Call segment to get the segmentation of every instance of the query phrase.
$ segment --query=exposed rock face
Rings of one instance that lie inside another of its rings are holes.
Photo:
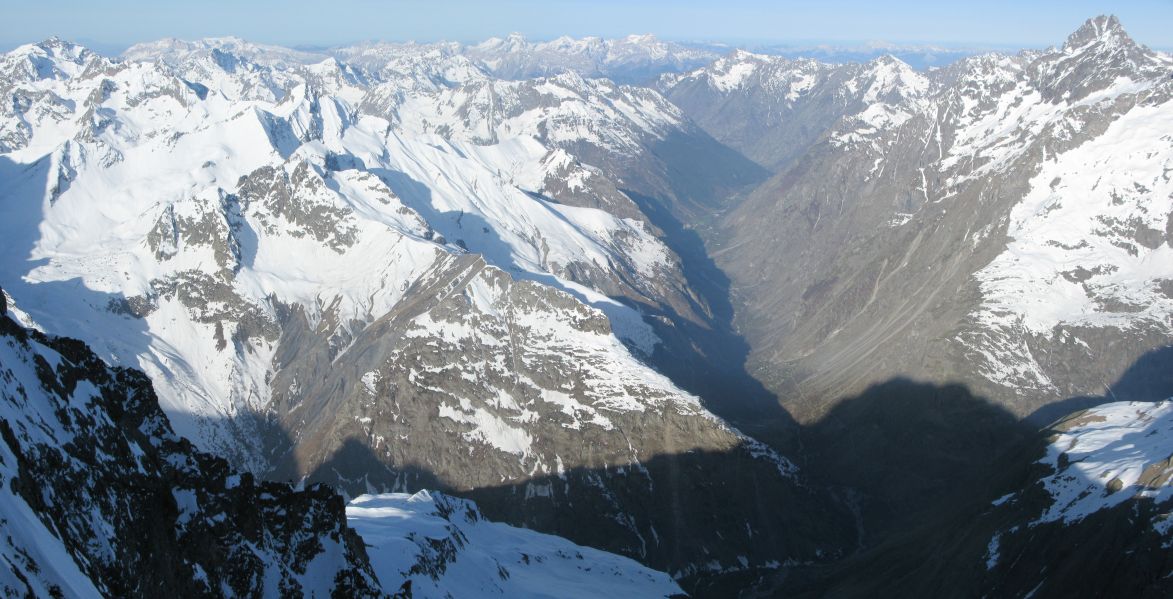
[[[713,213],[728,209],[730,198],[764,179],[766,171],[719,142],[683,117],[680,110],[654,91],[568,73],[525,81],[501,81],[475,77],[458,84],[405,92],[396,78],[371,88],[363,98],[362,110],[394,120],[405,130],[418,135],[440,135],[451,143],[472,144],[471,152],[493,147],[509,148],[512,154],[537,143],[550,149],[537,161],[512,156],[492,162],[496,175],[536,196],[570,206],[598,208],[617,216],[637,220],[667,246],[666,259],[654,278],[631,275],[630,258],[646,254],[637,237],[615,236],[622,250],[607,273],[590,264],[577,263],[555,273],[637,306],[661,341],[650,354],[653,365],[689,391],[701,395],[724,414],[749,411],[760,419],[774,403],[744,371],[744,347],[739,337],[731,330],[726,277],[714,267],[691,224],[710,220]]]
[[[1173,159],[1164,136],[1173,108],[1169,58],[1133,43],[1112,17],[1090,20],[1060,48],[1011,56],[981,55],[921,76],[889,60],[862,66],[827,67],[740,55],[669,82],[668,94],[705,125],[756,111],[777,114],[777,125],[721,139],[780,171],[729,214],[711,245],[718,262],[733,279],[739,324],[752,345],[751,370],[802,420],[816,419],[838,400],[896,376],[963,384],[1025,416],[1061,398],[1098,395],[1146,351],[1168,345],[1173,335],[1173,306],[1161,290],[1173,260],[1165,231],[1172,208],[1168,175]],[[813,68],[812,84],[788,98],[764,90],[802,77]],[[764,138],[795,151],[784,156],[753,148]],[[786,104],[774,113],[765,98]],[[816,131],[796,130],[807,123],[818,123]]]
[[[0,315],[0,382],[3,386],[0,459],[0,510],[5,532],[0,551],[6,567],[0,570],[0,585],[6,593],[39,596],[193,596],[215,594],[242,596],[299,596],[314,593],[341,596],[377,596],[381,594],[359,537],[346,524],[341,498],[322,484],[299,492],[285,484],[257,481],[253,475],[235,473],[224,460],[201,453],[173,433],[148,381],[139,371],[108,367],[80,341],[49,336],[22,327],[5,314]]]
[[[1165,232],[1170,212],[1168,120],[1173,112],[1169,58],[1134,44],[1111,17],[1090,20],[1061,49],[969,58],[941,71],[888,78],[888,92],[862,102],[865,75],[884,64],[829,66],[738,53],[698,71],[661,80],[664,93],[716,138],[779,172],[730,212],[708,237],[710,251],[732,280],[738,327],[751,342],[750,368],[804,425],[805,470],[857,494],[867,550],[830,569],[792,569],[761,586],[764,592],[802,592],[809,575],[811,596],[1026,594],[1039,585],[1052,596],[1089,589],[1162,589],[1156,580],[1167,573],[1165,537],[1150,525],[1165,518],[1146,498],[1075,521],[1054,521],[1007,532],[1016,523],[1032,522],[1043,509],[1036,500],[1030,513],[984,519],[990,504],[965,508],[972,495],[984,496],[1003,470],[1028,471],[1039,453],[1033,428],[1078,408],[1115,400],[1157,400],[1173,393],[1169,364],[1173,319],[1165,291],[1173,259]],[[1082,571],[1039,577],[1051,563],[1111,562],[1132,551],[1144,556],[1118,578]],[[988,572],[983,557],[997,529],[1010,556]],[[1096,494],[1129,484],[1112,473]],[[1030,486],[1043,477],[1036,472],[1006,485]],[[1114,527],[1099,546],[1096,526]],[[958,542],[955,530],[977,531]],[[1071,560],[1058,556],[1076,544]]]

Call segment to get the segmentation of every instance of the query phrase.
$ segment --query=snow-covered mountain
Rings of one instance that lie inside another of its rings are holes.
[[[889,127],[898,125],[920,108],[932,89],[932,80],[893,56],[882,56],[865,63],[831,64],[808,58],[793,59],[736,50],[710,64],[691,72],[662,75],[658,87],[692,119],[718,139],[766,167],[777,170],[798,157],[829,130],[850,117],[863,126]]]
[[[650,34],[636,35],[615,39],[592,37],[577,39],[565,36],[549,41],[531,43],[516,33],[503,38],[493,38],[465,48],[463,53],[484,66],[496,76],[507,79],[522,79],[573,72],[585,77],[604,77],[620,83],[644,83],[665,72],[677,72],[687,70],[709,62],[716,56],[711,51],[660,40]]]
[[[908,43],[877,41],[851,43],[843,42],[768,44],[746,48],[754,52],[793,59],[813,59],[826,63],[865,63],[884,56],[892,56],[920,71],[945,67],[966,57],[987,53],[994,49],[989,46],[922,43]]]
[[[1056,432],[1042,461],[1055,471],[1040,481],[1053,500],[1036,522],[1079,521],[1098,511],[1114,508],[1130,500],[1146,500],[1164,508],[1173,498],[1173,488],[1167,483],[1173,475],[1173,465],[1169,461],[1173,447],[1173,402],[1120,402],[1101,405],[1067,418],[1052,428]],[[1154,523],[1160,533],[1168,533],[1173,523],[1167,516]],[[1002,502],[1013,500],[1015,496],[1006,496]]]
[[[181,339],[214,342],[222,349],[236,331],[213,333],[217,311],[249,317],[255,330],[239,335],[236,342],[265,336],[267,321],[240,295],[266,297],[290,282],[300,281],[276,296],[306,303],[309,319],[318,320],[327,308],[343,323],[384,314],[435,260],[478,250],[488,263],[512,273],[553,284],[611,313],[611,322],[633,347],[648,353],[656,341],[635,312],[566,276],[574,268],[586,277],[619,263],[631,266],[625,277],[633,281],[655,279],[659,270],[672,268],[671,255],[639,222],[617,218],[604,211],[566,208],[529,195],[503,178],[497,166],[539,167],[549,151],[523,137],[490,147],[461,148],[387,130],[388,121],[357,113],[340,98],[317,96],[295,72],[299,87],[273,93],[279,104],[256,105],[252,93],[232,84],[211,94],[151,63],[110,63],[83,50],[58,44],[19,50],[8,59],[17,63],[60,49],[69,54],[56,72],[98,70],[103,78],[61,81],[31,76],[26,84],[50,83],[52,97],[78,107],[63,119],[34,104],[21,124],[40,133],[6,156],[11,166],[6,205],[14,216],[37,218],[34,198],[47,193],[47,209],[68,221],[55,226],[53,215],[40,214],[38,223],[9,219],[12,267],[19,270],[32,247],[16,247],[36,231],[18,231],[24,225],[60,232],[31,241],[69,247],[74,258],[49,266],[57,279],[80,275],[108,278],[84,263],[155,263],[155,267],[124,282],[106,281],[106,292],[119,291],[128,299],[114,307],[149,320],[164,296],[178,296],[178,302],[228,304],[202,316],[211,335],[177,334]],[[191,390],[229,397],[261,393],[249,387],[258,377],[233,380],[233,369],[219,372],[193,366]],[[250,290],[219,289],[242,277],[259,277]],[[330,306],[312,305],[332,286],[342,299]],[[220,65],[200,60],[184,70],[191,76]],[[186,398],[185,412],[203,414],[196,398]],[[244,78],[260,73],[266,81],[273,72],[251,65]],[[83,185],[87,169],[97,175],[91,188]],[[234,82],[234,72],[218,69],[218,76]],[[52,183],[40,179],[37,168],[51,172]],[[359,260],[358,255],[383,256],[385,261]],[[77,227],[105,221],[118,227]],[[139,214],[137,221],[126,218],[125,209]]]
[[[1173,261],[1169,222],[1173,206],[1166,174],[1173,160],[1165,134],[1173,108],[1170,58],[1132,42],[1113,16],[1091,19],[1060,48],[1018,54],[977,56],[929,73],[918,73],[893,59],[842,67],[736,53],[698,71],[661,81],[669,98],[725,142],[778,172],[729,214],[713,241],[719,264],[732,276],[740,306],[740,325],[753,345],[752,370],[784,397],[801,396],[786,405],[805,419],[819,416],[834,402],[896,375],[964,384],[1023,415],[1068,397],[1099,395],[1146,351],[1168,345],[1173,331],[1173,307],[1167,294]],[[734,121],[758,124],[739,130],[724,124]]]
[[[234,37],[193,40],[167,39],[134,45],[121,55],[128,60],[160,60],[173,65],[184,63],[197,56],[239,57],[248,62],[284,70],[312,64],[332,58],[385,79],[414,70],[439,75],[448,83],[462,83],[484,75],[503,80],[522,80],[574,73],[587,78],[603,77],[619,83],[646,83],[665,73],[686,71],[706,64],[718,56],[712,50],[665,41],[648,34],[609,39],[596,37],[574,38],[566,36],[547,41],[530,41],[514,32],[503,38],[492,38],[476,44],[449,42],[372,42],[313,51],[295,50],[272,45],[256,44]]]
[[[989,501],[981,517],[970,524],[974,542],[986,537],[985,551],[979,560],[985,571],[983,585],[996,593],[1014,594],[1034,589],[1039,597],[1091,593],[1159,596],[1173,591],[1169,575],[1173,568],[1173,462],[1173,400],[1151,402],[1113,402],[1074,414],[1051,426],[1044,453],[1020,487]],[[1116,573],[1109,580],[1081,566],[1092,560]],[[1068,556],[1059,557],[1065,548],[1074,548]],[[1041,563],[1051,564],[1050,568],[1038,568]]]
[[[1132,41],[1114,17],[1090,20],[1058,48],[971,57],[943,69],[919,73],[891,58],[860,65],[832,65],[736,52],[694,72],[662,77],[658,89],[716,138],[776,172],[714,223],[693,222],[706,235],[710,254],[730,279],[737,326],[751,345],[748,367],[803,424],[804,468],[858,494],[865,549],[829,569],[781,574],[756,586],[815,596],[838,593],[880,596],[1027,595],[1040,583],[1050,597],[1115,584],[1140,591],[1171,572],[1163,529],[1150,526],[1167,508],[1149,510],[1147,494],[1162,495],[1169,481],[1159,479],[1146,493],[1120,495],[1121,507],[1087,519],[1028,527],[1043,511],[1041,494],[1023,511],[983,518],[991,500],[1047,476],[1031,470],[1043,450],[1033,446],[1038,427],[1077,409],[1112,401],[1158,401],[1172,394],[1173,311],[1167,309],[1173,203],[1166,174],[1173,165],[1167,119],[1173,112],[1173,61]],[[987,571],[985,556],[995,530],[1002,530],[1003,562]],[[1144,566],[1083,572],[1087,563],[1113,563],[1134,555]],[[1075,485],[1070,492],[1095,498],[1118,472],[1112,464],[1095,473],[1114,471],[1096,487]],[[987,497],[993,481],[1003,481],[999,494]],[[1064,574],[1039,576],[1062,562]],[[1081,548],[1069,557],[1058,557],[1073,544]]]
[[[329,59],[311,65],[252,46],[235,40],[216,40],[136,49],[135,60],[110,61],[64,41],[21,47],[3,58],[6,145],[0,158],[3,283],[45,330],[79,336],[112,363],[141,368],[155,383],[161,403],[180,433],[244,469],[284,479],[330,482],[353,494],[432,487],[474,496],[488,515],[636,557],[680,575],[834,557],[854,541],[848,506],[803,481],[792,462],[727,425],[649,365],[673,320],[644,318],[642,311],[703,320],[706,308],[683,274],[680,259],[618,180],[584,157],[660,165],[660,176],[681,164],[650,153],[662,140],[715,144],[653,91],[565,75],[529,82],[452,84],[407,70],[375,73]],[[761,498],[784,498],[797,509],[777,511]],[[732,507],[714,516],[707,507],[718,497]],[[836,517],[811,522],[802,506]],[[676,509],[658,509],[672,495]]]
[[[136,44],[125,50],[120,57],[130,61],[141,62],[161,61],[173,67],[177,67],[210,58],[214,60],[218,59],[226,69],[236,66],[246,67],[251,64],[283,70],[322,62],[326,57],[318,53],[296,50],[274,45],[253,43],[236,37],[222,37],[191,40],[171,38]]]

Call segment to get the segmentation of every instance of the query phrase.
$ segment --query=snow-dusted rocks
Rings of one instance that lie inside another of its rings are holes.
[[[1039,522],[1081,520],[1096,511],[1113,508],[1129,501],[1148,501],[1168,511],[1173,490],[1173,400],[1152,403],[1124,402],[1105,404],[1074,415],[1058,425],[1043,462],[1055,470],[1041,482],[1054,501],[1040,517]],[[1173,521],[1167,513],[1164,518],[1153,523],[1163,535],[1171,536],[1169,543],[1173,546]]]
[[[790,59],[737,50],[708,65],[683,74],[663,76],[658,85],[667,97],[715,138],[770,169],[778,169],[802,154],[812,144],[828,133],[839,146],[872,140],[879,129],[896,126],[914,114],[933,86],[928,78],[897,59],[886,55],[866,63],[831,64],[809,59]]]
[[[303,51],[249,42],[236,38],[209,38],[193,41],[166,39],[132,46],[121,55],[128,60],[151,62],[158,60],[173,65],[202,61],[212,61],[231,68],[259,65],[280,70],[294,70],[331,59],[350,65],[380,80],[423,79],[440,86],[488,78],[519,80],[573,73],[590,78],[607,78],[620,83],[645,83],[664,73],[677,72],[701,66],[716,56],[712,51],[660,40],[651,35],[634,35],[614,39],[561,37],[556,40],[533,42],[516,33],[503,38],[492,38],[476,44],[407,42],[403,43],[373,42],[313,51]]]
[[[984,556],[968,555],[984,589],[1013,594],[1032,589],[1040,596],[1063,596],[1075,593],[1096,593],[1163,596],[1171,591],[1173,532],[1173,445],[1170,441],[1173,423],[1173,399],[1154,402],[1113,402],[1077,412],[1049,427],[1050,436],[1041,452],[1043,456],[1015,482],[1020,486],[982,506],[961,536],[985,543]],[[1088,562],[1098,565],[1086,572]]]
[[[929,512],[894,536],[900,541],[877,546],[831,568],[824,584],[813,587],[821,594],[847,592],[875,596],[1018,596],[1051,597],[1092,596],[1168,596],[1173,590],[1173,497],[1170,432],[1172,400],[1150,402],[1110,402],[1076,412],[1020,443],[1010,443],[980,486],[957,494],[943,512]]]
[[[451,139],[465,140],[482,145],[491,145],[503,139],[518,137],[535,138],[553,147],[572,147],[578,144],[587,144],[630,159],[638,153],[645,137],[660,138],[683,125],[683,118],[678,109],[658,94],[647,89],[618,85],[606,79],[585,79],[576,73],[570,72],[546,78],[520,81],[488,81],[464,85],[435,94],[422,95],[407,100],[402,107],[390,105],[378,107],[384,113],[397,115],[406,131],[413,133],[436,133]],[[380,95],[380,88],[375,88],[371,93]]]
[[[1029,437],[1016,428],[983,446],[984,434],[1015,419],[972,396],[971,389],[1025,414],[1057,399],[1108,391],[1129,400],[1149,396],[1163,355],[1136,360],[1171,337],[1170,256],[1169,58],[1133,44],[1111,18],[1091,21],[1058,50],[972,57],[945,69],[920,73],[892,57],[841,66],[734,52],[705,67],[661,77],[658,91],[591,77],[600,73],[676,70],[690,60],[683,50],[651,40],[526,42],[516,37],[479,44],[367,44],[322,55],[223,39],[145,44],[111,60],[58,40],[21,47],[0,60],[0,281],[20,302],[24,322],[85,339],[108,362],[145,370],[177,432],[245,469],[270,477],[334,484],[349,496],[430,488],[475,499],[489,517],[634,557],[683,581],[700,577],[744,578],[780,567],[779,580],[860,548],[888,498],[944,492],[958,469],[985,468],[961,452]],[[794,462],[743,436],[660,372],[726,399],[745,391],[773,400],[744,373],[745,346],[730,328],[732,301],[754,351],[749,364],[802,420],[828,419],[804,430],[770,409],[759,429],[808,454]],[[842,431],[870,418],[885,425],[853,440],[882,450],[917,426],[962,436],[902,489],[855,456],[805,442],[845,446]],[[1054,488],[1067,494],[1039,531],[1119,516],[1116,506],[1088,512],[1081,502],[1102,491],[1070,484],[1071,467],[1055,457]],[[995,572],[1024,545],[1008,527],[981,541],[983,572]],[[900,375],[964,385],[882,384],[857,410],[828,410],[833,402]],[[871,400],[895,392],[915,417],[899,424]],[[1117,485],[1143,504],[1148,476],[1128,474]],[[824,486],[794,464],[840,463]],[[863,471],[861,489],[830,487]],[[769,167],[776,176],[744,198]]]
[[[1152,105],[1136,108],[1112,122],[1101,135],[1048,159],[1029,182],[1029,191],[1008,215],[1007,234],[1011,239],[1005,251],[976,274],[984,298],[976,317],[985,328],[1003,333],[1002,339],[1031,335],[1040,338],[1054,338],[1086,346],[1079,329],[1148,329],[1173,336],[1173,297],[1168,293],[1173,274],[1173,251],[1167,229],[1172,209],[1173,186],[1165,175],[1173,166],[1173,155],[1165,133],[1173,123],[1173,111],[1166,106]],[[1021,353],[1011,344],[996,341],[988,346],[975,341],[979,348],[989,347],[983,373],[996,381],[1012,385],[1049,388],[1055,385],[1037,359]]]
[[[504,38],[495,38],[464,48],[464,54],[483,65],[497,77],[509,79],[523,79],[574,72],[585,77],[604,77],[620,83],[644,83],[665,72],[678,72],[706,63],[716,56],[710,51],[660,40],[651,35],[630,35],[623,38],[607,39],[592,37],[576,39],[565,36],[547,42],[529,42],[516,33]]]
[[[174,593],[272,597],[296,594],[378,596],[379,590],[358,536],[347,527],[340,498],[324,485],[298,492],[286,484],[257,482],[252,475],[233,472],[225,461],[196,451],[190,444],[173,433],[146,378],[138,371],[109,367],[79,341],[48,336],[15,323],[0,300],[0,483],[0,520],[4,534],[0,544],[0,586],[6,594],[43,597],[155,596]]]
[[[156,330],[148,352],[139,338],[111,353],[130,364],[152,354],[143,366],[158,378],[165,404],[198,417],[216,418],[265,406],[266,355],[280,333],[273,301],[302,305],[313,320],[324,309],[334,310],[342,327],[375,319],[400,300],[414,279],[440,257],[472,250],[505,271],[560,286],[611,315],[616,332],[647,353],[657,341],[636,312],[603,295],[654,296],[662,278],[679,279],[671,252],[652,236],[647,224],[593,209],[565,207],[534,197],[510,182],[513,176],[530,179],[550,150],[520,140],[507,147],[446,148],[390,131],[385,120],[356,114],[345,100],[311,91],[302,75],[235,58],[249,75],[298,81],[265,97],[281,99],[275,105],[241,89],[237,68],[182,54],[177,70],[199,77],[192,63],[214,70],[202,98],[165,63],[111,63],[76,49],[46,73],[81,71],[80,63],[104,62],[111,77],[68,80],[49,78],[47,86],[62,95],[88,98],[80,105],[109,122],[95,138],[85,113],[40,125],[32,145],[8,155],[12,174],[4,191],[6,213],[27,218],[7,218],[8,277],[16,278],[30,252],[52,257],[29,281],[57,280],[77,276],[104,293],[125,296],[110,305],[135,304],[131,313]],[[120,345],[108,332],[119,327],[87,316],[79,334],[109,346]],[[138,85],[143,80],[176,84],[183,92],[141,100]],[[45,307],[46,316],[56,319],[77,311]],[[503,179],[501,165],[521,170]],[[41,159],[37,153],[56,144],[57,148]],[[191,315],[176,320],[175,308]],[[19,84],[35,88],[41,79]]]

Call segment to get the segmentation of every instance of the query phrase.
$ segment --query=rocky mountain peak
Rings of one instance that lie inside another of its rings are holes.
[[[1089,20],[1069,37],[1061,49],[1042,53],[1030,69],[1036,77],[1045,98],[1051,101],[1065,100],[1074,102],[1119,83],[1153,81],[1163,77],[1166,70],[1164,59],[1156,53],[1132,40],[1115,16],[1100,16]]]
[[[1089,19],[1077,30],[1067,38],[1064,48],[1068,50],[1080,48],[1092,43],[1106,43],[1124,45],[1135,45],[1135,43],[1126,32],[1117,17],[1113,15],[1101,15]]]

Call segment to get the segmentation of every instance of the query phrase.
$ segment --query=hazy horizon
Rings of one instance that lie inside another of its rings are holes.
[[[473,43],[518,32],[533,42],[564,36],[618,38],[634,34],[652,34],[667,41],[747,47],[782,46],[796,47],[829,46],[858,49],[874,44],[925,45],[964,50],[998,50],[1055,46],[1087,19],[1100,14],[1117,14],[1129,34],[1140,43],[1159,49],[1173,48],[1173,31],[1164,25],[1173,22],[1173,1],[1032,3],[1026,6],[1000,1],[968,6],[909,1],[880,6],[854,0],[822,3],[733,0],[717,7],[689,0],[671,3],[658,0],[628,3],[569,0],[540,3],[518,0],[483,5],[466,0],[443,2],[342,0],[332,3],[326,20],[319,6],[302,0],[283,3],[264,1],[238,7],[220,0],[195,5],[171,4],[160,6],[141,0],[116,0],[98,5],[81,5],[61,0],[47,0],[9,10],[11,16],[0,25],[0,49],[5,51],[54,36],[80,43],[105,54],[115,54],[134,44],[168,38],[190,39],[233,36],[253,42],[296,48],[325,48],[372,41]]]

